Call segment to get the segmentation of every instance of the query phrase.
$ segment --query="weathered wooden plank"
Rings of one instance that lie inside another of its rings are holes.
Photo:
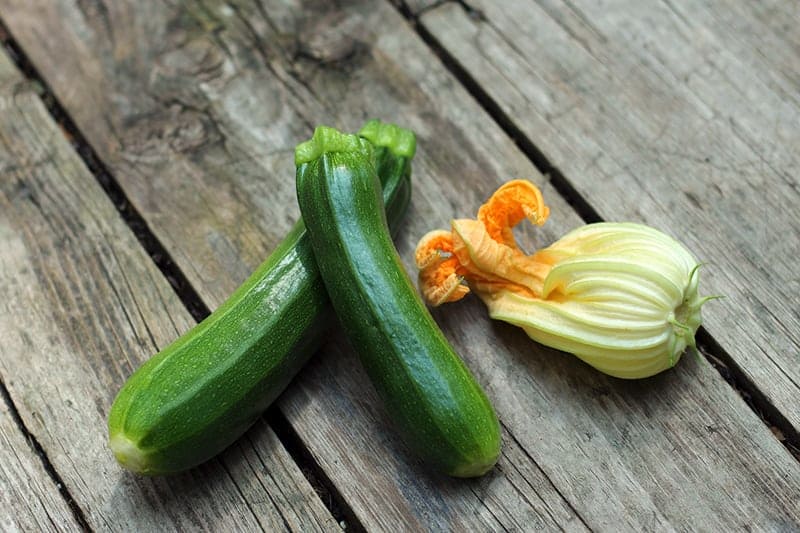
[[[54,481],[49,477],[35,451],[15,421],[5,397],[0,397],[0,531],[74,531],[81,528],[66,502],[59,492]]]
[[[398,243],[407,266],[415,240],[432,226],[444,226],[451,216],[468,214],[504,179],[526,175],[542,183],[555,215],[544,231],[523,234],[528,247],[548,242],[580,221],[509,140],[443,68],[388,4],[357,2],[342,8],[321,3],[183,3],[173,6],[151,3],[113,4],[104,17],[83,13],[72,4],[2,0],[0,12],[87,137],[211,308],[219,304],[281,237],[296,216],[290,148],[322,121],[353,129],[366,117],[375,115],[407,124],[420,134],[412,210]],[[646,529],[743,528],[751,522],[774,528],[799,522],[800,471],[797,464],[713,369],[688,357],[678,369],[642,383],[621,382],[598,374],[572,358],[535,346],[515,328],[489,323],[479,303],[471,300],[436,317],[486,388],[504,423],[505,454],[493,475],[472,482],[430,476],[407,452],[387,424],[383,410],[345,342],[336,336],[279,402],[294,429],[366,527],[389,529],[499,529],[539,523],[545,527]]]
[[[157,479],[138,478],[120,469],[106,447],[106,417],[113,397],[128,374],[150,354],[193,325],[190,316],[83,164],[29,85],[21,79],[4,54],[0,55],[0,241],[4,242],[0,263],[0,374],[27,428],[36,438],[92,528],[138,531],[206,528],[212,530],[336,530],[337,524],[265,422],[251,434],[261,439],[258,447],[244,443],[224,453],[221,459],[183,476]],[[45,505],[48,514],[36,515],[36,520],[51,516],[53,526],[74,526],[62,518],[64,503],[36,497],[42,485],[52,482],[40,469],[36,471],[20,460],[3,462],[2,470],[25,468],[33,478],[9,477],[12,504],[20,491],[30,496],[31,511]]]
[[[606,220],[642,220],[681,238],[708,265],[703,272],[705,291],[727,296],[725,301],[709,307],[704,325],[752,382],[798,431],[800,427],[800,317],[796,296],[798,285],[794,256],[800,247],[800,199],[797,176],[800,157],[800,56],[792,23],[800,19],[800,6],[795,2],[725,2],[665,1],[661,2],[521,1],[499,4],[482,0],[468,3],[475,11],[467,13],[454,2],[425,12],[421,22],[482,86],[514,123],[576,187]]]
[[[452,479],[433,475],[410,454],[387,421],[385,411],[373,390],[366,387],[367,377],[340,335],[299,377],[295,386],[288,389],[280,405],[303,438],[315,458],[332,479],[348,503],[369,529],[390,531],[403,530],[522,530],[533,528],[548,530],[564,528],[574,531],[586,530],[585,524],[536,462],[508,431],[503,431],[503,452],[497,467],[484,477],[476,480]],[[461,346],[461,354],[470,354]]]
[[[414,100],[423,98],[416,81],[399,76],[387,87],[378,68],[368,67],[364,75],[380,94],[362,109],[363,93],[349,92],[342,84],[349,74],[335,68],[327,72],[326,61],[353,62],[353,73],[360,62],[372,63],[358,29],[367,22],[355,10],[308,19],[306,28],[291,27],[302,22],[278,5],[266,6],[276,22],[287,16],[284,36],[269,35],[268,19],[260,19],[252,6],[187,3],[177,10],[158,3],[139,3],[115,12],[108,18],[88,17],[75,6],[40,2],[34,10],[30,3],[5,4],[2,15],[21,37],[50,31],[49,24],[59,20],[53,31],[83,28],[64,38],[62,45],[70,47],[67,70],[77,69],[78,75],[60,79],[60,67],[53,63],[55,78],[47,80],[66,91],[58,93],[68,107],[88,97],[95,101],[92,114],[76,108],[75,120],[119,179],[133,201],[209,305],[214,308],[276,244],[297,216],[292,151],[296,142],[310,135],[312,122],[333,122],[354,128],[371,113],[401,119],[386,91],[396,91],[411,100],[406,104],[415,129],[426,133],[428,151],[437,148],[432,127],[447,130],[457,128],[441,116],[432,124],[413,112]],[[499,530],[517,523],[538,522],[549,528],[580,522],[549,481],[522,452],[513,477],[498,473],[491,482],[464,483],[427,477],[423,468],[412,463],[383,420],[383,413],[371,389],[361,405],[344,404],[365,386],[360,369],[349,356],[341,368],[338,359],[329,359],[321,368],[324,373],[336,368],[335,379],[321,383],[316,376],[280,403],[315,456],[324,457],[328,476],[347,491],[344,496],[367,527],[391,530],[431,527]],[[472,146],[480,158],[475,164],[458,164],[457,169],[488,177],[517,168],[534,172],[524,158],[510,147],[495,143],[501,155],[495,162],[489,158],[490,147]],[[438,184],[429,179],[418,184],[419,208],[434,212],[445,180]],[[307,81],[318,69],[341,80],[335,85],[322,78],[312,85]],[[296,49],[284,49],[294,39],[289,32],[302,32],[303,40]],[[290,70],[286,59],[295,54],[303,74]],[[452,83],[441,71],[430,84]],[[350,34],[329,31],[338,21]],[[41,45],[62,48],[49,39],[36,39]],[[438,147],[444,155],[451,147],[447,141]],[[406,233],[406,253],[415,234]],[[459,176],[448,170],[450,183]],[[525,504],[509,508],[509,500]],[[473,202],[485,194],[476,190]],[[330,406],[344,405],[344,413]],[[101,92],[94,82],[107,86]],[[372,403],[376,411],[364,411]],[[490,494],[483,498],[480,486]]]

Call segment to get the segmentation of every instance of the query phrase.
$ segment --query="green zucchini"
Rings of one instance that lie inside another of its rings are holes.
[[[125,383],[112,405],[108,420],[109,445],[120,464],[135,472],[150,475],[178,472],[200,464],[223,450],[247,430],[282,391],[319,346],[332,316],[328,298],[318,271],[304,224],[301,218],[266,261],[211,315],[145,363]],[[389,219],[393,228],[398,228],[410,199],[410,167],[413,151],[394,141],[398,134],[413,146],[413,133],[376,121],[369,121],[360,132],[369,142],[373,142]]]
[[[452,476],[467,477],[482,475],[495,464],[500,452],[499,424],[493,409],[483,391],[450,345],[422,302],[404,269],[390,236],[380,198],[380,187],[370,154],[372,146],[356,136],[343,134],[333,129],[319,127],[311,140],[298,146],[296,152],[298,200],[320,271],[335,311],[393,421],[412,450],[434,469]]]

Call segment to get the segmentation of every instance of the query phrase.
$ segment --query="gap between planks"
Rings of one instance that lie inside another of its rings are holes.
[[[514,152],[514,157],[515,161],[519,161],[523,163],[526,168],[531,172],[534,168],[530,165],[529,161],[522,156],[522,159],[520,159],[521,153],[517,152],[516,148],[511,145],[507,142],[507,138],[506,141],[506,148],[510,147],[515,149],[512,150],[513,154]],[[719,384],[717,380],[713,379],[712,378],[712,383],[713,381],[714,385],[715,392],[726,392],[724,393],[730,392],[726,387],[722,387],[721,390],[718,386]],[[315,456],[321,458],[320,462],[325,465],[325,461],[327,458],[324,453],[315,451],[317,449],[309,445],[310,450],[314,450],[314,453],[318,453],[320,454]],[[331,470],[332,465],[335,468],[336,463],[335,462],[332,464],[326,465],[327,470],[326,471],[330,474],[333,479],[337,479],[337,477],[336,472]],[[751,425],[750,424],[750,428],[756,429],[762,429],[763,431],[763,426],[756,421],[754,421],[751,417],[747,416],[746,418],[751,422],[755,422],[755,428]],[[475,103],[476,102],[469,102],[468,100],[464,100],[463,98],[465,97],[469,98],[470,97],[466,93],[462,93],[461,97],[462,97],[462,101],[461,99],[462,104],[465,103],[471,103],[474,107]],[[417,47],[415,52],[419,53],[420,51],[427,52],[429,51],[429,48],[426,46],[422,48]],[[497,135],[501,135],[501,130],[497,129],[499,128],[494,127],[495,125],[490,122],[487,125],[492,126],[493,130],[495,130]],[[745,411],[741,411],[741,405],[736,405],[737,412],[738,412],[744,415],[746,414],[748,415],[750,414]],[[116,169],[115,171],[115,175],[119,178],[121,185],[124,181],[122,175],[116,173]],[[201,283],[197,285],[196,286],[202,294],[204,285],[205,284]],[[249,47],[253,45],[254,44],[249,41],[251,40],[245,40],[247,41],[243,44],[246,46],[250,49]],[[98,147],[98,153],[102,153],[102,145],[97,144],[93,144]],[[152,227],[154,231],[158,231],[159,227],[155,224],[151,224],[151,228]],[[703,377],[708,377],[707,374],[708,374],[707,370],[709,369],[705,368],[703,370]],[[453,84],[455,85],[453,86],[457,88],[457,90],[461,90],[463,88],[457,83]],[[443,74],[447,74],[447,72],[438,65],[434,65],[439,67],[439,69]],[[619,436],[623,438],[625,437],[625,432],[620,430],[619,435]],[[770,442],[767,444],[770,444],[770,449],[776,448],[774,446],[775,442]],[[494,516],[498,516],[502,517],[502,515],[498,513],[497,515],[493,512],[488,513]],[[220,301],[220,296],[224,296],[224,294],[219,296],[219,293],[216,297],[216,302]],[[725,394],[725,398],[726,400],[730,400],[731,399],[729,394]],[[89,132],[82,128],[83,131],[86,132],[87,138],[90,138],[89,133]],[[290,416],[294,414],[293,411],[283,411],[289,414]],[[300,428],[305,426],[297,425],[292,426],[295,428]],[[497,137],[496,136],[495,141],[504,139],[502,138],[504,137]],[[716,375],[712,372],[710,377],[716,378]],[[115,168],[115,166],[109,163],[109,168]],[[421,40],[417,39],[417,44],[421,44],[422,42]],[[91,122],[84,122],[85,126],[91,124]],[[488,120],[491,120],[491,118],[487,116],[483,117]],[[701,433],[703,429],[703,427],[702,426],[697,429],[699,429]],[[782,453],[779,446],[776,450],[781,453]],[[226,46],[226,44],[221,42],[220,46]],[[351,501],[356,502],[359,500],[355,498]],[[192,273],[188,270],[184,270],[189,274],[191,274]],[[559,202],[560,200],[563,204],[563,199],[559,197]],[[614,437],[617,436],[616,431],[615,434],[610,436]],[[352,503],[352,504],[355,509],[356,504],[357,503]],[[793,464],[791,460],[789,460],[789,465]],[[73,116],[75,116],[74,113],[78,111],[73,110]],[[33,48],[29,51],[33,54]],[[102,142],[102,138],[100,138],[98,142]],[[57,83],[53,88],[57,88]],[[304,124],[308,125],[308,122],[304,122]],[[57,68],[58,64],[53,65]],[[110,74],[113,76],[113,70]],[[474,110],[479,110],[478,108],[474,108]],[[168,242],[169,239],[168,239],[163,242]],[[767,436],[764,440],[766,441],[768,438]],[[178,259],[178,257],[176,254],[175,258]],[[22,33],[20,36],[21,40],[22,38]],[[184,266],[183,268],[185,269],[188,267]],[[89,117],[88,120],[91,120],[91,117]],[[130,196],[131,199],[133,199],[133,196]],[[391,14],[395,14],[396,16],[396,13],[389,13]],[[29,41],[24,41],[29,43],[31,42]],[[738,404],[739,403],[735,401],[736,404]],[[785,460],[785,457],[781,458]],[[704,487],[700,488],[704,490]],[[404,22],[402,25],[405,26]],[[406,27],[404,30],[407,31]],[[142,212],[145,213],[144,209]],[[76,117],[76,121],[77,119],[79,117]],[[202,275],[201,277],[201,282],[202,280]],[[457,6],[452,6],[455,7],[459,7]],[[43,68],[44,64],[42,64]],[[425,117],[421,117],[419,118],[423,118]],[[178,252],[174,252],[172,253],[176,253]],[[695,365],[695,369],[696,371],[696,367]],[[711,432],[711,430],[707,431]],[[711,445],[713,446],[713,442]],[[534,491],[536,490],[534,487]],[[652,516],[656,516],[655,514]],[[394,22],[397,23],[397,21]],[[255,37],[252,38],[255,39]],[[33,46],[33,44],[30,45]],[[274,234],[273,237],[275,237]],[[691,362],[694,363],[694,361]],[[708,450],[711,451],[711,449]],[[532,465],[535,466],[537,465]],[[501,524],[504,525],[506,524]]]
[[[144,219],[129,200],[118,183],[97,155],[9,31],[4,21],[0,17],[0,42],[12,61],[26,79],[37,84],[37,93],[43,104],[70,144],[109,198],[125,223],[131,230],[142,247],[168,282],[184,306],[198,324],[210,315],[211,311],[174,261],[164,246],[151,230]],[[273,404],[263,416],[324,505],[342,528],[351,531],[360,532],[365,530],[353,511],[309,451],[305,449],[288,420]],[[21,432],[30,444],[84,531],[91,531],[82,509],[77,504],[37,440],[26,427],[4,383],[0,382],[0,392]]]
[[[547,177],[555,189],[587,224],[604,221],[599,214],[562,173],[502,109],[498,102],[488,94],[465,68],[459,62],[419,20],[422,15],[447,3],[454,3],[461,7],[470,17],[485,21],[484,13],[471,7],[463,0],[444,0],[426,5],[415,12],[405,0],[390,0],[390,2],[407,21],[415,32],[439,59],[448,72],[455,77],[474,99],[512,140],[543,176]],[[747,377],[733,359],[701,325],[696,335],[699,353],[720,375],[727,384],[741,397],[744,402],[762,421],[793,457],[800,463],[800,433],[796,431],[785,417]]]
[[[53,466],[41,445],[25,424],[4,382],[0,379],[0,396],[7,406],[13,420],[33,452],[39,459],[45,471],[66,503],[76,521],[84,531],[91,531],[83,511],[77,504],[58,473]],[[13,41],[2,20],[0,18],[0,41],[14,63],[19,65],[20,52]]]
[[[140,243],[165,277],[194,318],[200,322],[210,311],[140,215],[130,203],[114,178],[101,162],[68,115],[22,51],[10,36],[0,19],[0,37],[13,60],[26,77],[38,84],[42,89],[40,96],[52,117],[60,126],[81,158],[96,178]],[[420,14],[414,14],[403,1],[391,0],[395,7],[447,69],[512,140],[541,173],[547,176],[556,189],[587,223],[602,220],[595,209],[579,194],[569,181],[513,122],[497,103],[418,20]],[[773,407],[743,374],[730,357],[705,330],[698,331],[698,340],[705,358],[773,432],[775,427],[784,435],[779,439],[795,458],[800,460],[800,439],[779,411]],[[319,465],[297,439],[292,437],[292,429],[283,415],[274,408],[266,415],[269,423],[313,487],[317,490],[324,504],[337,520],[346,519],[350,528],[361,526]],[[454,1],[472,16],[481,17],[480,13],[461,1]],[[53,475],[57,475],[39,448],[38,453]],[[446,2],[438,2],[431,9]],[[76,505],[68,498],[70,505]]]
[[[43,468],[48,475],[62,497],[65,501],[79,526],[85,531],[92,531],[81,508],[77,504],[72,496],[67,489],[65,484],[55,469],[37,439],[27,428],[3,381],[0,379],[0,400],[6,403],[12,418],[23,436],[33,452],[40,460]],[[0,25],[0,33],[3,29]]]

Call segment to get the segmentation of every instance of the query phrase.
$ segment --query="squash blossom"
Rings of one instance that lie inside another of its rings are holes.
[[[682,245],[667,235],[650,227],[632,223],[596,223],[579,227],[548,247],[527,256],[517,245],[511,229],[525,219],[542,226],[549,214],[540,191],[529,181],[515,180],[501,186],[478,211],[477,220],[459,219],[452,221],[451,231],[437,230],[426,234],[417,245],[416,255],[421,292],[428,303],[434,306],[460,299],[473,290],[487,306],[491,318],[505,321],[520,327],[536,342],[573,354],[602,372],[619,378],[645,378],[674,366],[688,345],[696,350],[694,335],[701,322],[701,307],[710,297],[698,296],[698,263]]]

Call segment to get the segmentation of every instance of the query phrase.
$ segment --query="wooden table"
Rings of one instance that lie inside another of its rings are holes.
[[[0,283],[0,530],[52,530],[398,530],[800,531],[800,279],[797,267],[800,243],[800,6],[796,0],[538,0],[445,2],[356,0],[346,3],[257,0],[0,0]],[[141,479],[120,469],[106,448],[106,416],[115,393],[134,368],[214,308],[268,255],[296,218],[292,148],[322,122],[353,131],[370,116],[397,122],[418,133],[412,206],[396,245],[409,269],[414,245],[423,232],[472,213],[498,184],[517,176],[539,183],[553,212],[545,228],[520,231],[522,243],[531,250],[590,220],[630,220],[650,224],[680,239],[703,263],[701,291],[727,297],[708,304],[699,340],[704,358],[684,357],[675,369],[636,383],[608,378],[568,355],[538,346],[514,327],[490,322],[476,297],[434,314],[485,389],[502,419],[503,452],[497,467],[480,480],[454,480],[431,474],[403,447],[344,337],[336,332],[257,425],[221,456],[181,476]]]

